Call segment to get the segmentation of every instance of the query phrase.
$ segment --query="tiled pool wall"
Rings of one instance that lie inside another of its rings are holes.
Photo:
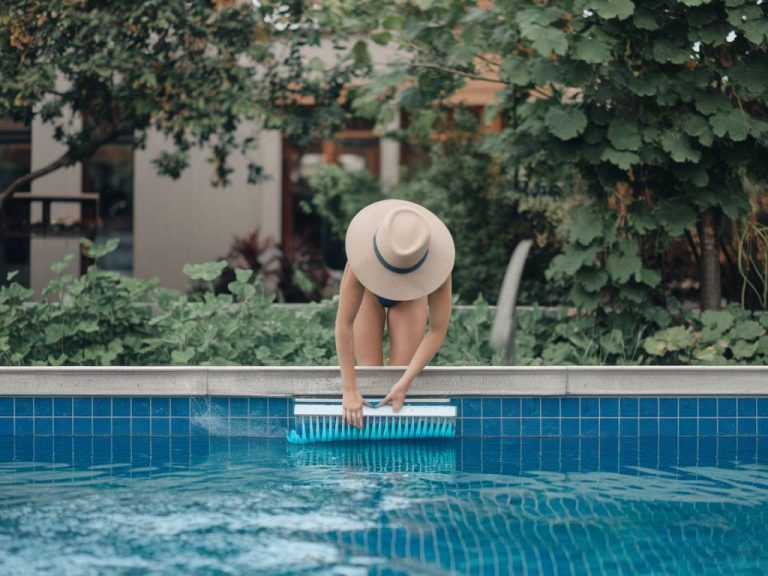
[[[645,437],[668,436],[691,437],[737,436],[768,437],[768,397],[746,396],[720,397],[663,397],[568,396],[564,397],[467,397],[450,399],[457,408],[457,435],[467,438],[544,437]],[[275,438],[283,437],[293,426],[293,399],[284,397],[200,396],[181,397],[155,396],[0,396],[0,436],[96,436],[209,437],[245,436]]]

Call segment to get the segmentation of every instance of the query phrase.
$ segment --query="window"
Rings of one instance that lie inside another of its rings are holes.
[[[30,243],[28,234],[19,231],[29,220],[29,205],[11,202],[2,216],[0,223],[0,285],[4,285],[9,272],[19,270],[15,280],[28,287],[30,279],[29,259],[30,255]],[[0,117],[0,190],[3,190],[18,177],[28,174],[31,168],[31,131],[29,126],[15,122],[8,118]],[[29,192],[28,184],[17,191]]]

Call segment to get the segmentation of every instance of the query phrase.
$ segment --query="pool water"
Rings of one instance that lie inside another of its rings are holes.
[[[575,438],[459,439],[443,442],[359,443],[293,446],[280,439],[1,437],[0,442],[0,574],[362,574],[763,574],[768,566],[768,438]]]

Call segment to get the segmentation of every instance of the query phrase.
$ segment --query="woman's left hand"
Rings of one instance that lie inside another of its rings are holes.
[[[410,386],[409,384],[401,380],[394,385],[384,399],[376,405],[376,408],[389,404],[391,406],[394,413],[398,413],[402,407],[407,393]]]

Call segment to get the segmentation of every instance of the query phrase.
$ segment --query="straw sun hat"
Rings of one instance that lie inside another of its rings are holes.
[[[349,265],[363,286],[375,294],[390,300],[413,300],[429,294],[434,291],[448,278],[454,265],[455,251],[453,240],[447,227],[435,214],[418,204],[404,200],[388,199],[370,204],[358,212],[351,221],[346,234],[345,245]]]

